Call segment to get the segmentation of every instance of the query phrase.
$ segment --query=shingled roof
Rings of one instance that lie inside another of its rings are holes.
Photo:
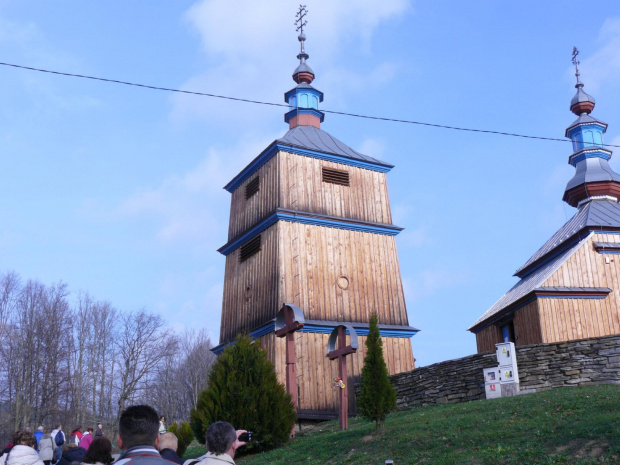
[[[359,153],[328,133],[312,126],[298,126],[288,131],[282,138],[276,140],[277,143],[294,147],[303,148],[314,151],[325,153],[329,153],[376,164],[382,165],[393,168],[393,166],[369,156]]]
[[[523,277],[534,268],[536,263],[543,261],[544,258],[556,252],[558,248],[562,248],[574,240],[581,231],[587,228],[620,228],[620,204],[616,202],[608,200],[594,200],[581,206],[575,215],[556,232],[530,259],[515,272],[515,276]]]

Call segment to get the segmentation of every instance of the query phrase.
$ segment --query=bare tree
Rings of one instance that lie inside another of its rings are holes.
[[[119,319],[120,331],[115,343],[117,350],[117,370],[118,382],[117,386],[118,404],[117,417],[124,409],[127,402],[132,400],[143,394],[145,389],[148,385],[149,375],[155,373],[155,369],[162,359],[176,352],[177,346],[177,340],[171,329],[164,327],[164,320],[158,315],[149,314],[144,309],[137,312],[122,314]]]

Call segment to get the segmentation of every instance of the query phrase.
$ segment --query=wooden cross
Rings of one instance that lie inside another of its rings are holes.
[[[296,351],[294,333],[304,327],[305,322],[302,309],[292,304],[285,303],[278,313],[276,319],[276,337],[286,337],[286,388],[291,397],[296,411],[298,410],[299,406],[297,390]],[[291,435],[294,436],[294,427]]]
[[[348,388],[347,367],[346,356],[357,352],[358,346],[357,335],[353,327],[346,325],[338,325],[332,332],[328,341],[328,352],[327,357],[331,360],[338,359],[338,371],[341,382],[345,383],[345,387],[339,388],[340,394],[339,422],[341,430],[348,429]],[[346,345],[346,333],[348,329],[351,341],[350,345]]]

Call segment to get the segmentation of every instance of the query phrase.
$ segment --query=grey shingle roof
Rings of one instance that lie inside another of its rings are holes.
[[[620,182],[620,175],[614,172],[605,159],[597,157],[587,158],[577,163],[576,172],[573,178],[568,182],[565,190],[567,191],[579,185],[586,183],[605,181],[615,181]]]
[[[534,291],[560,292],[571,293],[571,292],[578,293],[610,293],[612,289],[604,287],[585,287],[551,286],[546,286],[544,287],[539,287],[534,289]]]
[[[311,126],[298,126],[288,131],[282,138],[276,140],[275,142],[291,146],[303,148],[316,151],[344,156],[350,158],[391,167],[394,166],[369,156],[359,153],[326,132]]]
[[[473,324],[469,329],[471,329],[493,316],[500,314],[503,309],[516,302],[540,286],[546,280],[575,252],[587,241],[588,235],[577,243],[560,254],[535,271],[525,277],[518,282]]]
[[[556,232],[528,261],[515,272],[515,276],[521,276],[523,271],[558,247],[566,244],[569,239],[573,239],[576,234],[586,227],[620,227],[620,204],[612,201],[604,200],[593,200],[581,206],[575,215]]]
[[[604,125],[606,129],[608,127],[607,123],[605,123],[596,119],[588,114],[582,114],[572,123],[568,127],[565,132],[565,136],[568,137],[568,132],[574,127],[581,124],[594,123],[598,123]],[[571,102],[572,106],[573,102]]]

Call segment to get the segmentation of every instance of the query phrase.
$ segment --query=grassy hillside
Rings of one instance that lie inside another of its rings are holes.
[[[383,464],[387,458],[394,460],[395,465],[420,463],[435,464],[551,464],[620,463],[620,385],[566,388],[516,397],[449,405],[426,407],[392,414],[387,419],[385,432],[380,435],[373,434],[373,425],[358,419],[351,419],[349,431],[339,432],[337,422],[328,422],[312,432],[303,432],[285,447],[268,453],[238,459],[237,463],[245,465],[280,464]]]

